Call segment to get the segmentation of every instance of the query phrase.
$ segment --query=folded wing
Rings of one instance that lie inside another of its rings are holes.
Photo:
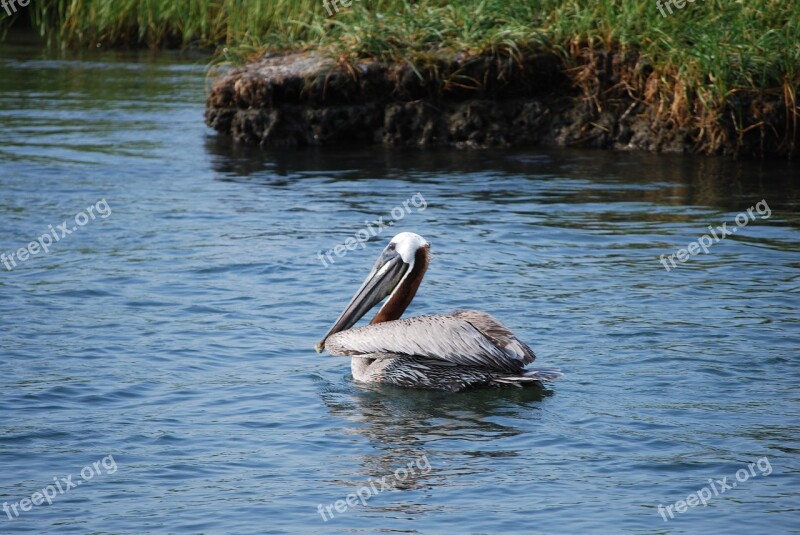
[[[490,315],[483,312],[467,310],[443,315],[421,316],[369,325],[340,332],[327,339],[325,348],[333,355],[370,358],[407,357],[424,357],[439,361],[443,364],[476,366],[508,372],[519,372],[527,364],[533,361],[535,356],[529,347],[517,339],[511,331]]]

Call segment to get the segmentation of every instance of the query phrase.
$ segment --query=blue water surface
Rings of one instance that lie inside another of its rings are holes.
[[[235,147],[203,125],[207,58],[145,52],[46,53],[39,44],[11,40],[0,47],[0,248],[7,258],[47,233],[60,239],[9,269],[0,263],[0,496],[10,511],[0,514],[0,533],[629,533],[800,532],[799,393],[800,303],[800,167],[794,162],[735,162],[705,157],[563,150],[430,151],[349,146],[273,151]],[[317,355],[312,348],[340,312],[393,234],[404,230],[420,233],[432,243],[433,262],[408,315],[474,308],[493,313],[536,351],[537,364],[562,368],[565,378],[543,388],[480,389],[456,394],[359,385],[351,380],[348,360]],[[763,200],[746,225],[667,272],[660,260],[743,213]],[[375,236],[336,256],[336,247],[365,229]],[[21,502],[44,489],[57,494],[46,503]]]

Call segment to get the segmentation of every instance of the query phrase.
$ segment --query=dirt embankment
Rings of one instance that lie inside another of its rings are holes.
[[[206,122],[213,128],[241,143],[272,147],[313,145],[374,144],[478,148],[528,145],[573,146],[669,152],[697,152],[749,157],[791,157],[796,154],[797,119],[781,94],[738,95],[727,100],[720,109],[690,112],[684,95],[664,90],[663,81],[636,53],[591,52],[570,68],[554,54],[539,54],[520,59],[496,56],[460,56],[432,60],[425,67],[369,61],[357,64],[338,62],[313,52],[268,55],[258,62],[229,70],[214,81],[207,103]]]

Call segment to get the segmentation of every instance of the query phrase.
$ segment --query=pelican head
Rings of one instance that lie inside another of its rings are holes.
[[[349,329],[371,309],[389,295],[390,297],[377,313],[371,323],[376,323],[398,319],[415,295],[428,264],[430,244],[420,235],[409,232],[403,232],[396,235],[383,250],[369,274],[339,317],[322,339],[315,347],[318,353],[322,351],[327,339],[338,332]]]

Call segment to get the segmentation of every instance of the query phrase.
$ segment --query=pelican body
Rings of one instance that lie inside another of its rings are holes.
[[[334,356],[350,356],[353,376],[358,381],[369,383],[386,383],[400,386],[457,391],[468,387],[484,385],[515,385],[554,380],[562,375],[556,370],[526,370],[525,366],[536,358],[532,350],[501,323],[489,314],[480,311],[462,310],[440,315],[429,315],[399,319],[415,296],[429,264],[430,244],[416,233],[404,232],[395,236],[384,249],[371,271],[343,312],[316,347],[318,353],[325,349]],[[389,297],[368,325],[356,328],[350,328],[388,295]]]

